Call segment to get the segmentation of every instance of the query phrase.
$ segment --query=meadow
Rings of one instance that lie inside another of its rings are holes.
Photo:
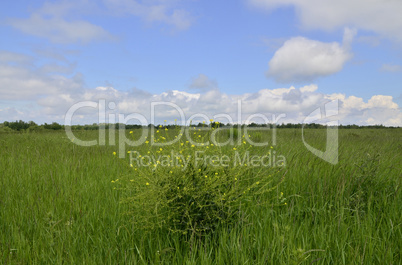
[[[249,167],[243,171],[244,165],[234,169],[221,167],[215,172],[203,168],[202,178],[211,179],[215,174],[232,180],[246,176],[252,178],[250,194],[244,201],[238,196],[240,205],[226,223],[212,218],[205,233],[194,226],[181,228],[185,233],[176,233],[163,222],[154,222],[154,227],[141,226],[132,220],[139,217],[141,207],[132,212],[135,201],[129,201],[131,195],[141,192],[130,182],[144,181],[143,186],[151,188],[159,183],[154,181],[151,168],[141,168],[129,160],[130,154],[120,159],[117,145],[80,146],[69,140],[64,132],[0,133],[0,264],[401,264],[402,230],[402,211],[401,181],[402,173],[402,128],[390,129],[339,129],[339,163],[333,165],[315,156],[302,143],[301,129],[277,129],[276,144],[263,147],[253,146],[243,147],[254,154],[266,154],[269,149],[286,159],[279,165]],[[326,129],[307,129],[304,138],[311,145],[320,149],[325,149]],[[188,174],[178,167],[174,170],[168,167],[158,167],[168,180],[170,175],[181,178],[177,190],[183,190]],[[261,142],[272,140],[272,131],[249,131],[251,139]],[[153,149],[146,143],[136,148],[127,147],[125,151],[147,154],[149,150],[162,152],[159,147]],[[264,193],[253,185],[272,175],[271,189]],[[75,131],[77,139],[97,139],[99,131]],[[232,144],[215,150],[221,154],[231,154],[240,147]],[[141,129],[125,132],[127,137],[139,137]],[[143,203],[153,203],[153,198],[142,192]],[[163,151],[181,150],[178,142]],[[199,147],[189,145],[185,151],[188,155]],[[174,131],[163,131],[166,138],[174,138]],[[242,137],[242,131],[235,131],[235,137]],[[148,172],[143,181],[139,172]],[[201,168],[193,167],[192,172],[201,172]],[[214,220],[220,224],[209,229]],[[155,197],[161,190],[153,189]],[[213,153],[213,147],[208,145],[209,152]],[[203,187],[222,187],[209,184]],[[216,189],[207,194],[217,194]]]

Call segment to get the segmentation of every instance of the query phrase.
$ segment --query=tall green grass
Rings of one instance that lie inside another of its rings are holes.
[[[401,264],[402,235],[401,231],[402,215],[401,181],[402,129],[339,130],[339,164],[331,165],[310,153],[303,145],[300,130],[292,129],[279,129],[276,136],[277,142],[274,148],[277,155],[282,155],[286,158],[285,179],[275,191],[278,198],[283,194],[287,204],[267,203],[264,197],[258,199],[243,211],[235,225],[221,227],[213,232],[201,237],[196,233],[185,236],[162,229],[142,231],[132,221],[132,216],[125,214],[129,210],[127,204],[120,203],[127,194],[110,181],[129,176],[135,177],[136,172],[129,164],[128,159],[120,159],[112,153],[118,151],[118,146],[103,146],[81,147],[71,142],[63,132],[19,134],[0,134],[0,264]],[[321,149],[325,146],[325,130],[319,129],[305,130],[305,139],[311,145]],[[272,139],[272,131],[249,131],[252,140],[254,134],[259,142]],[[78,139],[97,139],[97,131],[75,133]],[[266,151],[266,147],[254,147],[249,151],[261,155]],[[146,145],[134,149],[146,153]]]

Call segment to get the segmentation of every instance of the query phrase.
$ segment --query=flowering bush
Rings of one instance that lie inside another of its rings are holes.
[[[134,222],[139,229],[146,229],[165,228],[173,232],[178,232],[184,234],[196,232],[204,233],[215,229],[222,224],[229,225],[236,222],[243,207],[275,189],[282,179],[281,172],[276,167],[263,168],[250,165],[250,157],[243,156],[250,146],[243,140],[237,145],[228,145],[222,146],[207,141],[216,128],[212,127],[207,130],[197,130],[193,128],[190,134],[191,139],[183,139],[171,145],[161,147],[153,146],[147,141],[147,148],[142,155],[139,151],[131,152],[131,166],[136,174],[120,182],[120,188],[124,190],[126,195],[122,202],[129,206],[129,212]],[[169,131],[160,129],[156,131],[156,136],[152,140],[159,142],[168,141],[181,135],[178,129]]]

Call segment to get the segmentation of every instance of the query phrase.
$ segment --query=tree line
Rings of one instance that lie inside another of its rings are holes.
[[[0,130],[22,131],[59,130],[64,130],[65,126],[56,122],[46,123],[39,125],[32,121],[27,122],[20,120],[19,121],[11,122],[6,121],[0,124]],[[210,126],[217,127],[238,127],[245,128],[243,127],[266,128],[290,128],[297,129],[301,128],[316,129],[324,129],[328,127],[325,125],[315,123],[305,124],[296,123],[268,124],[249,123],[248,125],[244,124],[239,125],[237,124],[225,124],[217,122],[213,122]],[[71,130],[88,130],[111,129],[125,128],[130,130],[143,128],[143,125],[133,124],[100,124],[95,123],[88,125],[72,125]],[[358,129],[369,128],[373,129],[388,128],[400,128],[398,127],[389,127],[382,125],[372,125],[364,126],[353,124],[349,125],[339,125],[338,128],[345,129]],[[178,125],[173,125],[169,124],[157,125],[150,124],[146,127],[154,127],[171,129],[180,126]],[[198,127],[204,127],[209,126],[204,123],[199,123],[197,124],[191,124],[191,126]]]

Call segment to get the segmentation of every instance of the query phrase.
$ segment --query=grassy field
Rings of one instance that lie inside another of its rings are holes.
[[[272,150],[286,158],[286,164],[278,168],[267,168],[255,167],[246,172],[249,176],[262,177],[271,172],[285,177],[282,183],[270,193],[257,196],[242,208],[234,224],[219,226],[206,234],[195,233],[181,234],[172,232],[163,227],[143,229],[132,222],[133,216],[129,214],[130,204],[120,202],[127,197],[127,191],[115,182],[134,179],[143,168],[131,167],[128,155],[123,159],[118,158],[118,146],[79,146],[69,140],[64,132],[22,133],[0,134],[0,264],[401,264],[402,235],[401,231],[402,213],[401,181],[402,173],[402,129],[347,129],[339,131],[339,163],[333,166],[310,153],[303,144],[300,129],[278,129],[277,142]],[[318,149],[325,146],[326,129],[310,129],[305,132],[307,142]],[[82,139],[97,139],[98,131],[75,132],[76,137]],[[251,131],[251,138],[263,141],[273,137],[265,132]],[[249,151],[258,154],[266,153],[267,147],[247,147]],[[227,146],[218,150],[222,154],[230,154],[235,146]],[[145,154],[149,147],[145,144],[134,149]],[[139,135],[138,130],[131,134],[127,131],[127,137]],[[182,174],[177,169],[174,174]]]

